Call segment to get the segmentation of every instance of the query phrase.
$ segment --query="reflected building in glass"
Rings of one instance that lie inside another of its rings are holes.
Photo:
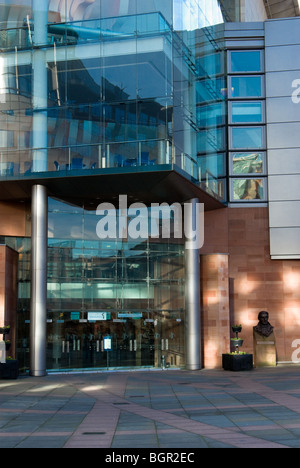
[[[261,1],[214,0],[96,0],[59,2],[54,0],[10,0],[0,3],[0,196],[3,289],[0,322],[11,323],[14,331],[13,356],[18,358],[21,370],[37,377],[51,371],[83,369],[150,367],[181,367],[193,370],[220,365],[222,353],[229,349],[231,321],[244,322],[248,334],[257,308],[268,309],[267,298],[259,295],[260,288],[271,290],[290,266],[300,272],[297,240],[289,253],[278,239],[280,229],[293,227],[286,218],[279,227],[274,220],[280,203],[295,199],[292,195],[277,195],[275,184],[282,147],[275,142],[273,112],[277,97],[275,84],[268,88],[267,83],[283,71],[272,63],[276,32],[271,29],[286,22],[298,26],[298,9],[291,15],[296,17],[274,22],[275,13]],[[205,206],[205,242],[201,248],[189,249],[186,225],[195,226],[197,203]],[[115,209],[118,216],[117,235],[100,238],[97,228],[101,216],[98,207],[104,203]],[[161,207],[155,236],[134,236],[127,228],[133,220],[138,231],[147,218],[151,225],[151,207],[154,203]],[[176,236],[176,207],[182,207],[182,236]],[[119,196],[125,196],[131,209],[124,214],[119,206]],[[170,227],[170,237],[162,237],[166,221]],[[105,351],[105,340],[111,338],[112,350]],[[295,175],[292,162],[286,177]],[[285,304],[288,293],[282,292],[281,304]],[[291,240],[298,238],[296,231],[290,231]],[[280,351],[281,360],[288,360],[284,351]],[[121,235],[120,222],[128,234]],[[251,338],[244,344],[251,350]],[[278,269],[272,258],[281,261]],[[246,290],[255,296],[243,297]]]

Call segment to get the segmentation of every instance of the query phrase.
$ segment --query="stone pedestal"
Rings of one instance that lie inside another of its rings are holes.
[[[255,367],[277,366],[276,351],[276,341],[274,332],[267,337],[263,336],[259,334],[255,331],[253,331],[253,339],[254,359],[254,363]]]
[[[6,363],[6,348],[5,343],[4,341],[0,341],[0,362],[1,364]]]

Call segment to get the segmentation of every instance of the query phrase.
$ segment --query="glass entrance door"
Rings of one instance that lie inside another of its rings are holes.
[[[64,369],[111,368],[128,367],[155,366],[155,343],[154,322],[148,322],[141,318],[128,318],[105,321],[69,320],[58,320],[48,321],[48,336],[47,369]],[[104,337],[111,337],[111,351],[106,351],[104,345]]]
[[[47,370],[61,370],[107,368],[159,367],[182,367],[184,363],[184,322],[177,314],[166,312],[151,313],[151,318],[142,313],[129,313],[121,314],[104,312],[100,313],[108,319],[95,321],[86,319],[80,319],[80,312],[73,312],[57,313],[48,321]],[[111,341],[111,350],[105,351],[104,339],[109,337]]]

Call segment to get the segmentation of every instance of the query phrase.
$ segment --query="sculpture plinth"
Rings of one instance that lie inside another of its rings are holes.
[[[273,367],[277,365],[276,346],[276,340],[274,332],[274,327],[271,326],[268,320],[269,316],[268,312],[261,311],[258,316],[259,322],[257,326],[253,328],[253,339],[254,359],[254,363],[255,367],[260,367],[273,366]]]

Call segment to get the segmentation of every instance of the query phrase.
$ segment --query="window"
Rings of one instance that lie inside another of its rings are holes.
[[[262,123],[264,119],[263,116],[263,103],[258,101],[256,102],[232,102],[230,106],[231,108],[231,112],[230,114],[232,123]]]
[[[217,99],[223,100],[226,96],[227,90],[225,83],[225,79],[222,77],[216,77],[212,78],[202,79],[196,82],[196,102],[199,103],[209,101],[214,101]]]
[[[6,130],[8,131],[0,130],[0,148],[12,148],[14,145],[14,132],[12,131]]]
[[[198,155],[198,160],[199,180],[206,180],[208,174],[216,178],[224,177],[226,174],[226,153],[215,153],[211,154]]]
[[[265,114],[265,103],[263,99],[265,95],[264,82],[264,58],[262,50],[233,50],[228,52],[228,99],[229,141],[230,201],[238,203],[265,202],[267,198],[266,155],[264,150],[266,143]]]
[[[231,201],[264,201],[266,198],[266,178],[237,178],[231,180]]]
[[[197,120],[198,126],[203,127],[216,126],[225,125],[225,119],[226,111],[224,102],[220,102],[216,103],[199,107],[197,107]]]
[[[226,147],[226,131],[225,127],[221,127],[217,128],[211,128],[204,130],[199,131],[197,135],[197,148],[199,153],[212,152],[223,151]]]
[[[230,51],[230,71],[233,73],[239,73],[243,72],[245,73],[262,72],[262,51]]]
[[[234,98],[244,98],[248,97],[250,98],[259,97],[263,97],[263,80],[261,76],[233,76],[229,78],[229,97]]]
[[[265,174],[265,154],[261,152],[237,152],[235,153],[231,153],[230,161],[231,167],[231,174],[234,175]]]
[[[259,149],[263,148],[264,144],[264,131],[262,127],[233,127],[231,130],[231,145],[232,149],[254,149],[259,148]]]
[[[221,54],[222,53],[215,53],[215,54],[203,56],[204,57],[197,58],[196,63],[197,68],[198,70],[199,76],[203,75],[204,76],[214,76],[223,73],[223,58]]]

